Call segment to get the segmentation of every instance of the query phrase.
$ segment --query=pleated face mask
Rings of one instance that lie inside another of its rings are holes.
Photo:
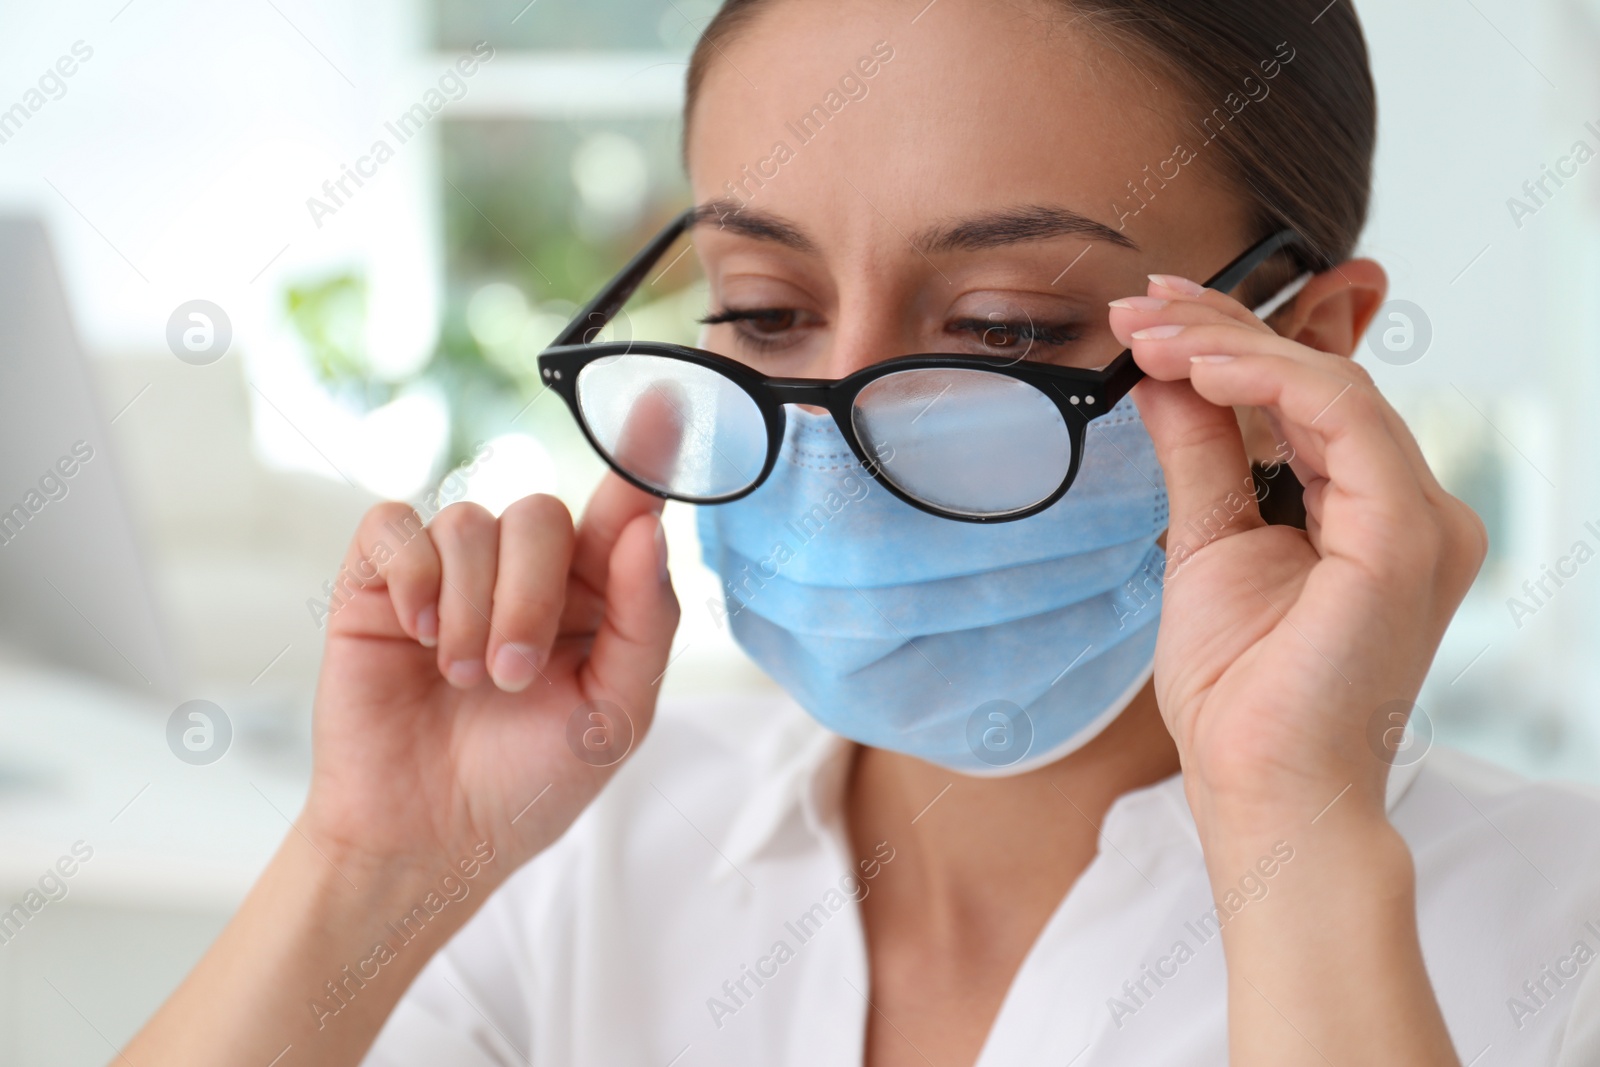
[[[1037,515],[1002,524],[968,524],[925,513],[895,498],[862,469],[831,418],[790,406],[778,466],[755,492],[731,503],[697,509],[703,561],[722,578],[726,621],[741,648],[821,724],[848,738],[978,776],[1014,774],[1050,763],[1086,744],[1130,703],[1151,675],[1159,619],[1164,555],[1156,543],[1168,521],[1167,495],[1152,442],[1130,399],[1090,424],[1079,477],[1065,497]]]

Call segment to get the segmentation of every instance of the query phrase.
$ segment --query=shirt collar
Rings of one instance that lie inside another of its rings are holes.
[[[841,814],[847,775],[857,744],[822,727],[794,703],[786,698],[773,711],[782,719],[778,728],[763,738],[754,755],[754,773],[758,783],[726,834],[722,851],[730,862],[715,865],[714,879],[733,877],[735,869],[757,856],[776,840],[787,824],[796,819],[817,840],[826,840]]]
[[[731,878],[745,862],[755,859],[777,839],[783,829],[795,819],[815,840],[826,841],[838,831],[848,773],[857,744],[824,728],[786,697],[774,711],[783,718],[779,728],[766,736],[754,755],[757,786],[727,832],[722,850],[728,862],[716,862],[713,879]],[[1125,829],[1149,841],[1151,830],[1175,831],[1199,849],[1199,835],[1184,793],[1181,773],[1122,795],[1111,805],[1102,824],[1102,837],[1119,840]],[[1386,791],[1386,810],[1392,814],[1420,773],[1424,759],[1391,768]]]

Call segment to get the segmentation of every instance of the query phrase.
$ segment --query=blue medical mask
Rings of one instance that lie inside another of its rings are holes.
[[[736,640],[749,656],[825,727],[863,744],[905,753],[965,774],[984,776],[1014,774],[1055,761],[1087,743],[1128,705],[1150,678],[1159,619],[1164,555],[1155,542],[1168,525],[1168,499],[1152,441],[1129,399],[1090,424],[1082,468],[1071,490],[1051,508],[1023,520],[987,525],[958,522],[925,513],[895,498],[862,469],[830,417],[788,407],[786,435],[773,473],[755,492],[732,503],[698,508],[703,559],[723,580],[726,617]]]

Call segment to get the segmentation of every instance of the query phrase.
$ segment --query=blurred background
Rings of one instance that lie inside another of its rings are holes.
[[[677,151],[684,64],[712,0],[419,0],[205,4],[147,0],[0,5],[0,1064],[103,1063],[162,999],[221,927],[299,808],[309,770],[309,716],[330,581],[360,514],[378,498],[408,498],[427,510],[464,497],[496,510],[529,491],[557,492],[576,512],[602,472],[557,399],[540,393],[533,358],[579,302],[688,199]],[[1375,212],[1362,250],[1391,270],[1393,293],[1360,356],[1411,423],[1446,487],[1478,508],[1494,549],[1421,694],[1417,746],[1451,743],[1533,776],[1600,779],[1600,430],[1600,123],[1600,0],[1417,0],[1360,6],[1374,54],[1382,118]],[[669,695],[731,697],[767,686],[705,610],[717,583],[699,564],[691,509],[674,504],[665,515],[684,616],[665,686]],[[691,341],[705,295],[691,253],[654,277],[618,327],[636,336]],[[21,901],[29,916],[6,927],[3,911]]]

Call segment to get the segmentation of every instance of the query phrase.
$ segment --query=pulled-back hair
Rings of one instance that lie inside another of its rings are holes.
[[[1261,236],[1286,226],[1299,231],[1311,248],[1292,252],[1293,268],[1286,274],[1323,270],[1350,257],[1368,216],[1376,135],[1376,98],[1363,31],[1350,0],[1231,0],[1045,0],[1058,5],[1065,16],[1082,19],[1110,45],[1165,80],[1180,96],[1178,120],[1189,129],[1189,147],[1200,151],[1255,209],[1254,223]],[[732,38],[774,0],[726,0],[699,40],[688,68],[685,131],[709,66]],[[1288,278],[1262,279],[1270,287]]]

